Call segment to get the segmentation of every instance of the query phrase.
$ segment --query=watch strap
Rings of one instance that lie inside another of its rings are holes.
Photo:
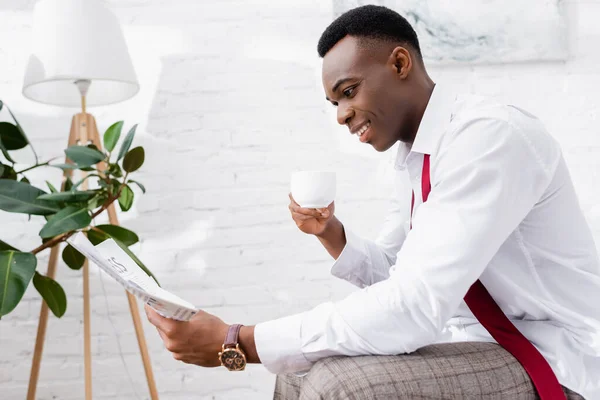
[[[224,345],[224,347],[228,347],[232,346],[234,347],[238,344],[239,334],[240,330],[242,326],[241,324],[234,324],[229,327],[228,330],[225,340]]]

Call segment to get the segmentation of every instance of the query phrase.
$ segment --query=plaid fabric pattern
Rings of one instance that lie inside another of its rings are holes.
[[[274,400],[343,400],[442,399],[494,399],[533,400],[539,398],[526,372],[512,355],[495,343],[465,342],[430,345],[408,355],[387,356],[332,357],[321,360],[315,364],[306,376],[300,377],[292,374],[278,376],[275,387]],[[564,387],[568,400],[579,400],[584,398]]]

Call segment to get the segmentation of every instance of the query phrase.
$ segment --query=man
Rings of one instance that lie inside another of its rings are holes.
[[[291,198],[290,212],[300,230],[316,236],[335,260],[331,273],[362,288],[339,302],[322,304],[310,311],[250,327],[229,326],[214,316],[201,312],[188,323],[166,320],[147,307],[148,316],[178,360],[205,366],[243,367],[245,362],[261,362],[278,376],[275,397],[281,399],[499,398],[518,399],[600,398],[600,264],[593,239],[580,208],[560,148],[534,116],[516,107],[473,96],[458,96],[433,83],[425,70],[416,33],[404,18],[385,7],[367,6],[351,10],[334,21],[324,32],[317,48],[323,60],[322,76],[327,100],[337,107],[337,119],[362,141],[383,152],[399,141],[396,171],[411,178],[412,204],[399,203],[390,213],[377,242],[358,238],[334,216],[334,204],[322,210],[301,209]]]

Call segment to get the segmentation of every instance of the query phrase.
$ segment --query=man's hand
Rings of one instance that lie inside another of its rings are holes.
[[[205,367],[216,367],[221,365],[217,355],[221,351],[227,332],[229,326],[217,317],[200,310],[190,321],[178,321],[163,317],[146,304],[145,309],[148,319],[157,329],[159,334],[163,340],[165,346],[173,355],[175,359],[189,364],[193,364]]]
[[[291,213],[293,219],[297,226],[302,232],[319,236],[325,231],[329,223],[333,218],[335,209],[335,205],[333,201],[327,208],[313,209],[303,208],[297,204],[290,193],[289,195],[290,203],[288,207]]]

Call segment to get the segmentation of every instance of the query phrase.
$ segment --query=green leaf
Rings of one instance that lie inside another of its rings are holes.
[[[11,166],[4,164],[0,163],[0,179],[4,179],[17,180],[17,174],[15,170]]]
[[[127,153],[133,141],[137,127],[136,123],[129,131],[126,136],[122,144],[119,152],[117,161],[120,161]]]
[[[46,183],[48,187],[51,192],[52,193],[56,193],[58,192],[56,188],[48,181],[46,181]]]
[[[129,257],[133,259],[136,264],[148,275],[154,279],[159,286],[160,286],[160,284],[156,277],[153,274],[126,245],[119,240],[113,238],[114,241],[118,244],[121,249],[125,251]]]
[[[90,229],[87,233],[88,239],[93,245],[97,245],[99,244],[110,237],[109,235],[103,232],[96,231],[95,229]]]
[[[11,157],[2,141],[1,136],[0,139],[0,150],[6,159],[8,161],[14,164],[15,162]]]
[[[58,202],[64,202],[68,203],[86,201],[93,197],[98,193],[95,191],[90,191],[70,191],[55,193],[41,195],[38,199],[51,201]]]
[[[145,154],[143,147],[136,147],[128,152],[125,157],[123,161],[123,169],[128,172],[133,172],[137,170],[142,166],[144,162]]]
[[[37,263],[36,257],[31,253],[24,253],[11,250],[0,252],[0,318],[9,313],[15,308],[21,299],[34,274]]]
[[[108,224],[104,224],[95,226],[95,228],[100,230],[107,234],[114,239],[119,240],[127,246],[131,246],[139,241],[139,238],[137,234],[121,226]]]
[[[107,151],[112,152],[116,145],[120,137],[122,129],[124,122],[122,121],[118,121],[109,127],[104,134],[103,140],[104,142],[104,146]]]
[[[103,205],[107,198],[105,194],[99,194],[88,201],[87,206],[88,210],[93,210]]]
[[[81,169],[92,166],[105,159],[105,155],[101,152],[97,150],[90,148],[86,146],[81,146],[75,145],[68,147],[65,151],[66,156],[76,164]]]
[[[74,170],[79,169],[79,166],[74,164],[62,163],[64,164],[52,164],[48,165],[51,167],[55,167],[59,168],[63,170]]]
[[[116,164],[110,164],[108,172],[109,174],[119,178],[123,176],[121,168],[118,164],[114,163]]]
[[[70,268],[74,270],[79,270],[83,265],[86,257],[70,245],[67,245],[64,249],[62,253],[62,258],[65,263]]]
[[[1,175],[0,174],[0,179],[7,179],[15,181],[17,180],[17,174],[15,170],[11,167],[7,165],[3,165],[4,169]]]
[[[72,189],[73,187],[73,182],[70,177],[67,177],[67,178],[64,183],[64,191],[68,191]]]
[[[30,146],[31,149],[34,154],[35,160],[35,164],[38,164],[39,160],[36,152],[33,146],[27,137],[24,131],[16,118],[12,112],[9,107],[6,107],[9,113],[13,119],[16,125],[16,126],[20,133]]]
[[[128,211],[131,207],[133,203],[134,195],[134,194],[130,187],[126,185],[127,186],[124,186],[118,199],[119,204],[122,211]]]
[[[63,316],[67,307],[67,302],[65,293],[62,287],[54,280],[49,277],[40,274],[36,272],[33,278],[33,284],[55,316],[59,318]]]
[[[116,179],[112,179],[111,181],[112,187],[112,193],[116,195],[118,193],[119,189],[121,186],[121,182]]]
[[[22,182],[29,184],[31,182],[25,177],[24,177],[19,181]]]
[[[42,238],[47,238],[56,236],[69,231],[80,229],[87,227],[91,222],[91,218],[88,212],[87,208],[81,208],[72,206],[68,206],[61,210],[48,220],[46,224],[39,233]]]
[[[0,179],[0,209],[9,212],[30,214],[37,215],[46,215],[55,213],[60,210],[54,203],[37,199],[41,195],[45,194],[45,192],[29,184],[5,179]]]
[[[0,251],[4,251],[9,250],[20,251],[18,250],[7,243],[0,240]]]
[[[137,185],[142,191],[145,195],[146,191],[146,189],[145,188],[143,184],[142,186],[142,184],[138,182],[133,180],[129,180],[128,183],[133,183]]]
[[[8,122],[0,122],[0,138],[2,142],[7,150],[18,150],[23,148],[27,146],[28,142],[16,125]]]

